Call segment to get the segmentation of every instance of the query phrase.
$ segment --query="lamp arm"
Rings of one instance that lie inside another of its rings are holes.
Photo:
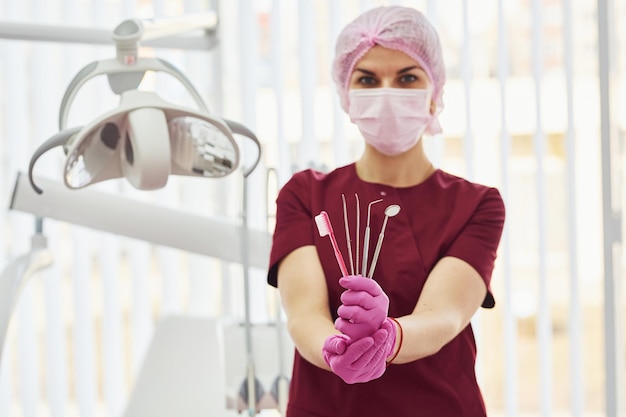
[[[189,33],[198,30],[207,30],[213,32],[217,30],[218,22],[218,14],[214,11],[203,12],[184,15],[178,17],[174,17],[157,19],[143,19],[144,35],[142,40],[151,40],[178,35],[185,33]]]
[[[140,42],[169,37],[199,30],[203,30],[215,32],[218,24],[218,20],[217,13],[213,11],[191,14],[173,18],[155,19],[131,19],[121,22],[113,31],[113,39],[116,45],[117,51],[117,59],[124,65],[134,65],[138,57],[138,50]]]

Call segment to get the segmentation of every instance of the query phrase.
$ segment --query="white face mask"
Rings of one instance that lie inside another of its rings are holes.
[[[352,122],[356,124],[367,142],[382,153],[391,156],[400,154],[410,149],[417,143],[432,120],[430,109],[432,89],[374,88],[369,89],[350,89],[349,94],[349,115]]]

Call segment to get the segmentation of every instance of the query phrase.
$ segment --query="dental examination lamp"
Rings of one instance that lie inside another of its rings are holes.
[[[29,179],[33,188],[39,193],[43,191],[34,182],[33,171],[38,158],[52,148],[62,146],[66,156],[63,171],[63,179],[66,186],[72,189],[79,189],[98,182],[125,177],[134,188],[141,190],[155,190],[165,186],[170,175],[178,175],[213,178],[228,176],[240,166],[241,154],[235,135],[240,135],[252,141],[257,149],[256,161],[242,170],[245,178],[253,171],[260,159],[260,144],[255,135],[242,124],[211,115],[200,95],[182,72],[168,62],[158,58],[138,57],[139,41],[200,29],[214,30],[217,23],[215,14],[202,14],[185,18],[148,22],[138,20],[125,20],[113,30],[113,40],[116,44],[117,58],[92,62],[80,70],[69,84],[62,100],[59,116],[59,132],[41,145],[32,156],[29,168]],[[99,75],[106,75],[111,90],[121,98],[118,107],[98,117],[87,125],[67,128],[67,119],[76,94],[87,81]],[[179,81],[195,101],[197,110],[168,102],[154,92],[138,90],[139,85],[148,71],[170,74]]]
[[[157,21],[125,20],[114,29],[112,38],[116,46],[116,58],[96,61],[82,68],[71,81],[62,99],[59,115],[59,132],[43,143],[31,157],[28,175],[29,193],[21,185],[26,182],[18,177],[11,205],[13,209],[38,213],[38,217],[59,217],[59,213],[67,210],[67,202],[77,198],[76,211],[67,221],[215,256],[227,260],[234,256],[244,267],[244,280],[246,317],[248,409],[250,415],[255,414],[254,366],[251,351],[248,267],[261,265],[265,267],[265,250],[269,244],[266,232],[255,245],[255,235],[248,230],[246,210],[247,204],[246,179],[257,166],[261,156],[261,146],[254,133],[240,123],[211,115],[200,95],[184,74],[171,64],[159,58],[140,57],[138,53],[140,42],[198,30],[215,31],[217,24],[217,14],[201,14]],[[164,188],[170,175],[212,178],[224,177],[239,169],[243,175],[243,213],[241,225],[230,224],[185,214],[96,191],[69,192],[103,181],[124,178],[137,190],[153,190]],[[84,126],[68,126],[68,117],[76,95],[86,82],[99,75],[106,75],[110,89],[119,97],[119,105]],[[180,81],[197,105],[191,108],[166,101],[155,92],[138,89],[147,72],[165,73]],[[34,169],[37,161],[44,153],[56,147],[62,147],[66,158],[63,167],[63,187],[58,187],[52,182],[39,177],[35,182]],[[250,141],[256,146],[256,158],[246,167],[242,166],[243,155],[238,140],[238,135]],[[214,235],[223,230],[224,240],[212,239],[223,248],[217,248],[200,238],[207,235],[197,231],[204,226]],[[229,241],[238,242],[241,253],[233,255]],[[114,207],[120,215],[116,216],[102,207]],[[164,233],[176,226],[176,232]]]

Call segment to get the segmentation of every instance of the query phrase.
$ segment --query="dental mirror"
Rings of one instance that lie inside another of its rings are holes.
[[[391,205],[390,205],[385,209],[384,213],[386,217],[393,217],[396,215],[400,212],[400,206],[395,204]]]
[[[384,234],[388,219],[397,215],[400,211],[400,206],[395,204],[387,206],[384,212],[385,216],[381,230],[379,235],[372,262],[371,266],[368,273],[368,277],[372,278],[374,270],[376,266],[384,238]]]

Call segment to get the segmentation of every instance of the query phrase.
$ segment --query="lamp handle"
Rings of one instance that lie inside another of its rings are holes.
[[[257,150],[257,155],[256,159],[252,165],[248,168],[244,168],[243,172],[244,178],[251,174],[258,164],[260,160],[261,156],[261,146],[259,141],[255,134],[249,129],[245,126],[237,122],[225,119],[223,120],[231,130],[235,134],[239,134],[248,138],[253,141],[256,146]]]

